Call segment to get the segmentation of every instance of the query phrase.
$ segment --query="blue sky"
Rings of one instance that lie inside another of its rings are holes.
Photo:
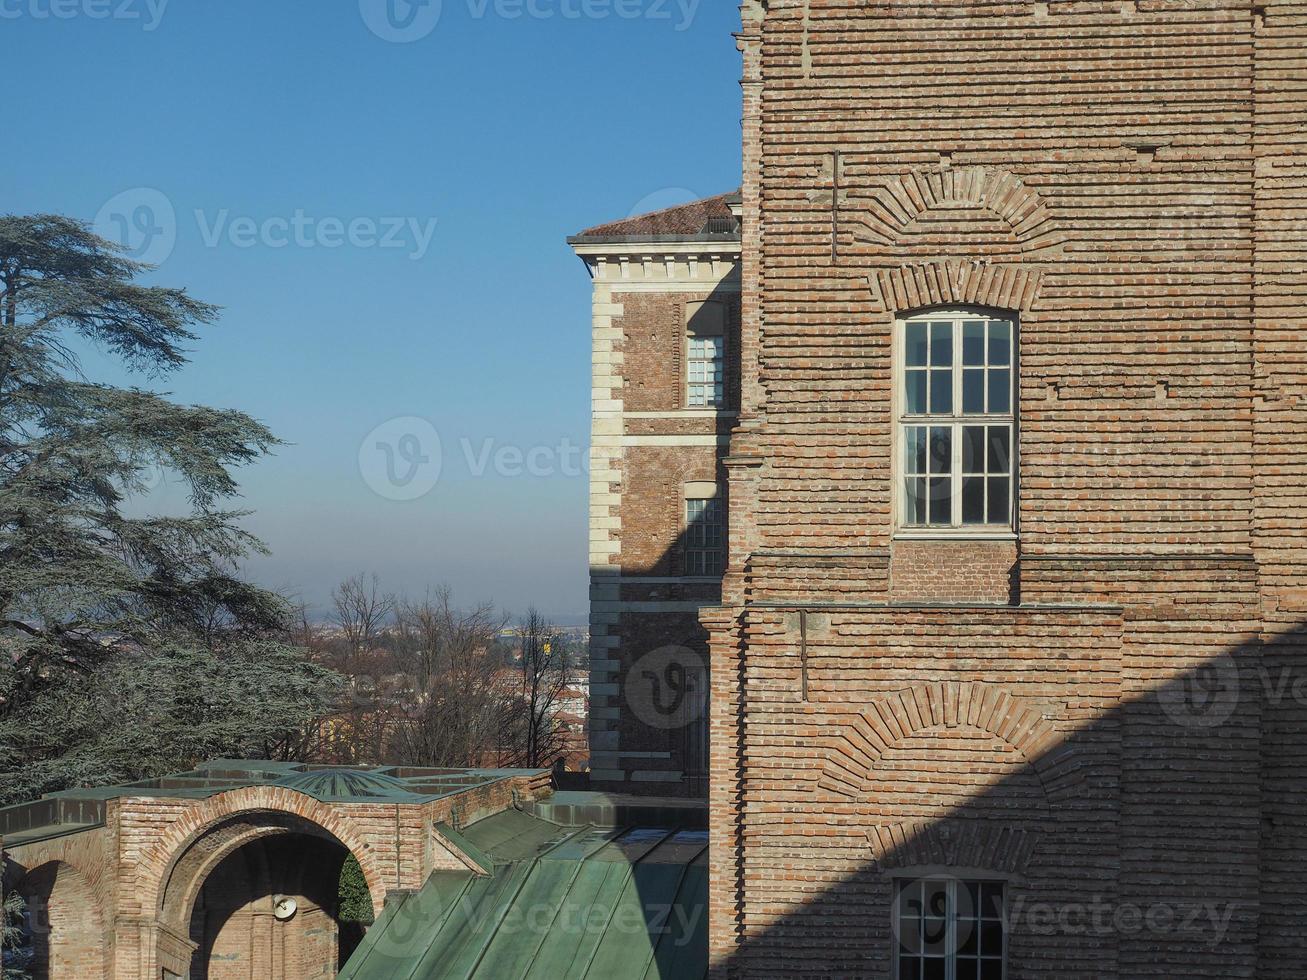
[[[582,617],[586,607],[586,480],[579,467],[589,430],[589,282],[563,239],[584,226],[736,188],[740,169],[738,12],[727,0],[450,0],[413,7],[399,0],[0,0],[0,49],[8,76],[24,80],[8,105],[9,150],[0,162],[7,212],[54,211],[85,218],[162,265],[151,278],[225,307],[194,348],[192,365],[159,386],[183,401],[243,409],[267,423],[289,444],[242,475],[249,525],[274,552],[249,564],[250,576],[322,607],[333,583],[356,571],[376,572],[388,588],[412,592],[447,582],[463,601],[491,599],[518,613],[532,603],[562,620]],[[178,495],[165,476],[149,505],[167,508]],[[122,382],[116,367],[91,356],[92,376]]]

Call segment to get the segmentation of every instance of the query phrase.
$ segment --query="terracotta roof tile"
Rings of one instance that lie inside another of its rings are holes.
[[[737,193],[720,195],[625,219],[595,226],[582,231],[576,238],[595,238],[691,235],[699,235],[704,233],[710,219],[728,219],[733,216],[728,202],[738,197]]]

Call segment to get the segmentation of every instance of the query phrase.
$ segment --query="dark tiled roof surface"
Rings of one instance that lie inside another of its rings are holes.
[[[731,193],[708,198],[661,210],[595,226],[583,231],[573,239],[591,239],[634,238],[702,235],[713,219],[725,220],[733,217],[729,204],[739,194]]]

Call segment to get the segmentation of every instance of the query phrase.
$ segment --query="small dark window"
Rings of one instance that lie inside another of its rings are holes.
[[[899,980],[1005,980],[1006,936],[1004,915],[1005,885],[1000,881],[962,881],[950,878],[923,878],[896,881],[894,917],[896,976]]]
[[[720,497],[701,499],[686,499],[686,510],[685,574],[690,576],[711,577],[721,576],[724,572],[725,560],[725,534],[724,511]]]

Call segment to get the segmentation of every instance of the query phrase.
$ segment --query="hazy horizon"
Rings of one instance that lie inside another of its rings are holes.
[[[178,401],[241,409],[268,424],[287,445],[240,474],[249,527],[273,552],[248,564],[249,576],[326,611],[331,586],[356,573],[377,574],[387,590],[412,594],[447,583],[461,605],[490,600],[518,615],[532,604],[558,622],[583,623],[588,603],[587,459],[590,388],[590,280],[564,239],[585,226],[737,188],[740,173],[738,18],[734,6],[663,2],[587,7],[608,16],[569,16],[579,5],[541,0],[530,13],[514,3],[450,0],[383,17],[385,0],[354,0],[331,7],[306,0],[202,5],[128,0],[102,18],[89,0],[61,19],[36,2],[12,8],[0,22],[11,74],[40,80],[11,109],[10,130],[46,133],[7,159],[5,212],[56,212],[83,218],[161,267],[146,282],[179,287],[226,309],[193,346],[191,365],[163,381],[131,376],[96,355],[86,361],[90,378],[168,390]],[[174,508],[184,501],[164,475],[148,506]],[[48,70],[60,62],[77,63],[75,74]]]

